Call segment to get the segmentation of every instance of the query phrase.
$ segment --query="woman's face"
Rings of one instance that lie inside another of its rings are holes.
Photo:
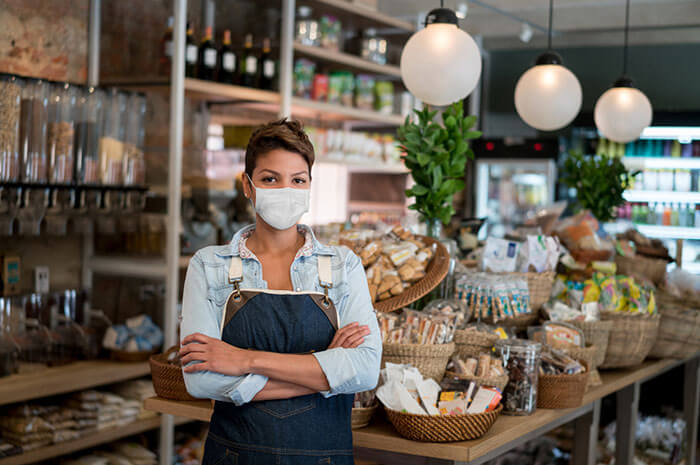
[[[258,156],[252,176],[252,181],[256,188],[267,189],[283,188],[310,189],[310,174],[306,160],[299,154],[281,149],[276,149],[259,156]],[[251,199],[255,205],[255,191],[245,175],[243,184],[245,197]]]

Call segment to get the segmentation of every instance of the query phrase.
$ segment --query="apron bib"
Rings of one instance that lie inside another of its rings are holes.
[[[251,402],[240,406],[227,402],[215,402],[202,463],[206,465],[232,464],[237,465],[269,464],[292,465],[315,465],[320,464],[353,465],[351,422],[352,395],[339,395],[328,398],[316,393],[289,399]],[[327,293],[332,284],[330,256],[318,256],[319,280],[326,293],[297,293],[286,291],[238,289],[242,278],[242,260],[233,256],[229,271],[229,283],[234,285],[234,290],[228,299],[223,313],[221,340],[240,348],[280,353],[303,354],[326,350],[338,328],[339,320],[336,308]]]

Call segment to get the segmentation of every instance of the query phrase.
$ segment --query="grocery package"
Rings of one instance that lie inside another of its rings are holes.
[[[410,344],[445,344],[452,342],[456,328],[457,314],[440,314],[439,311],[432,313],[409,310],[404,310],[401,315],[390,313],[378,313],[377,316],[383,342],[387,343]]]
[[[341,236],[339,243],[349,247],[359,255],[366,270],[370,293],[373,302],[381,301],[400,294],[408,287],[424,277],[427,265],[434,254],[433,248],[429,247],[409,231],[397,225],[390,233],[378,238],[373,237],[373,233],[348,232]]]
[[[329,15],[323,15],[320,20],[320,45],[325,48],[337,51],[341,49],[342,33],[342,24],[336,17]]]
[[[371,76],[361,74],[355,77],[355,106],[360,109],[369,110],[373,109],[374,97],[375,79]]]
[[[551,348],[547,348],[542,351],[541,355],[540,374],[555,375],[560,375],[564,374],[569,375],[574,375],[586,372],[586,367],[582,364],[561,351]]]
[[[464,359],[458,357],[453,357],[448,364],[447,371],[460,375],[483,378],[488,377],[490,378],[503,376],[505,371],[502,365],[501,361],[487,354],[482,354],[478,357],[472,357]]]
[[[648,286],[641,286],[631,277],[606,275],[602,273],[595,273],[591,279],[585,281],[583,293],[583,304],[597,302],[601,312],[624,312],[644,314],[648,313],[652,315],[657,313],[654,289]]]
[[[380,113],[386,114],[390,114],[393,112],[394,104],[394,86],[392,82],[388,81],[377,81],[373,88],[374,98],[374,109]]]
[[[445,389],[432,379],[424,379],[417,369],[408,365],[400,365],[387,363],[386,368],[381,371],[381,378],[383,383],[377,390],[377,397],[384,406],[391,410],[419,415],[452,415],[475,414],[493,410],[498,406],[502,395],[495,389],[483,386],[479,387],[473,382],[467,384],[465,388],[454,390],[450,387]]]
[[[457,277],[455,285],[455,297],[466,304],[467,310],[472,317],[478,319],[489,319],[498,321],[511,317],[531,313],[530,298],[527,279],[520,276],[508,276],[479,272],[461,275]]]
[[[585,347],[585,337],[581,329],[568,323],[550,321],[545,323],[540,327],[532,327],[528,328],[528,337],[532,340],[545,344],[552,347]]]
[[[307,98],[311,98],[312,89],[316,65],[314,62],[306,59],[296,59],[293,72],[294,78],[293,94],[298,97]]]
[[[537,272],[554,271],[558,262],[560,253],[560,245],[558,240],[553,237],[540,235],[534,236],[526,236],[525,242],[520,247],[520,251],[517,262],[517,269],[521,272]]]
[[[163,342],[163,332],[151,319],[148,315],[141,315],[128,319],[124,325],[114,325],[108,328],[103,339],[103,345],[106,349],[130,352],[151,352],[159,349]]]
[[[482,270],[492,272],[512,272],[516,271],[516,267],[520,243],[497,238],[489,237],[487,239],[482,258]]]
[[[356,393],[354,397],[353,408],[370,408],[376,404],[376,393],[373,389],[372,391],[365,391]]]
[[[684,463],[683,452],[686,433],[686,423],[679,412],[671,412],[668,417],[654,416],[641,416],[634,427],[636,432],[635,437],[635,463],[662,464],[674,464]],[[616,422],[614,421],[603,429],[603,439],[604,453],[598,463],[604,464],[614,463],[616,444]]]
[[[328,101],[330,103],[352,107],[353,105],[355,80],[351,72],[339,71],[330,73],[329,78]]]

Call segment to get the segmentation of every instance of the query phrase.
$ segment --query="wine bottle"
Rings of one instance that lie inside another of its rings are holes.
[[[256,87],[258,71],[258,58],[252,50],[253,42],[252,34],[247,34],[245,37],[244,49],[241,62],[241,84],[245,86]]]
[[[207,26],[206,28],[204,37],[201,42],[198,53],[198,78],[205,80],[214,80],[216,69],[218,52],[213,41],[212,30],[212,26]]]
[[[224,34],[223,43],[219,52],[219,61],[217,73],[218,81],[225,83],[232,84],[236,83],[237,62],[237,58],[231,47],[231,34],[230,30],[225,30]]]
[[[197,47],[195,43],[193,35],[194,35],[192,27],[188,23],[187,30],[186,42],[185,47],[185,73],[186,77],[196,77],[197,67]]]
[[[273,89],[276,77],[276,64],[271,55],[270,39],[266,38],[263,42],[263,48],[261,58],[260,57],[261,64],[259,72],[259,87],[262,89],[271,90]]]
[[[171,68],[172,59],[174,46],[173,41],[173,30],[174,18],[170,16],[167,23],[167,29],[161,40],[161,54],[159,62],[159,74],[162,75],[169,76]]]

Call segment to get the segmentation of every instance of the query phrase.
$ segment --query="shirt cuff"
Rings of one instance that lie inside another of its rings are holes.
[[[227,395],[235,405],[240,406],[249,402],[263,389],[269,379],[264,376],[256,374],[248,374],[227,393]]]
[[[346,355],[343,348],[334,348],[323,351],[313,353],[326,377],[330,387],[330,391],[319,391],[325,397],[329,397],[335,395],[340,394],[353,387],[356,379],[356,373],[354,367],[349,363],[342,363],[345,359]]]

